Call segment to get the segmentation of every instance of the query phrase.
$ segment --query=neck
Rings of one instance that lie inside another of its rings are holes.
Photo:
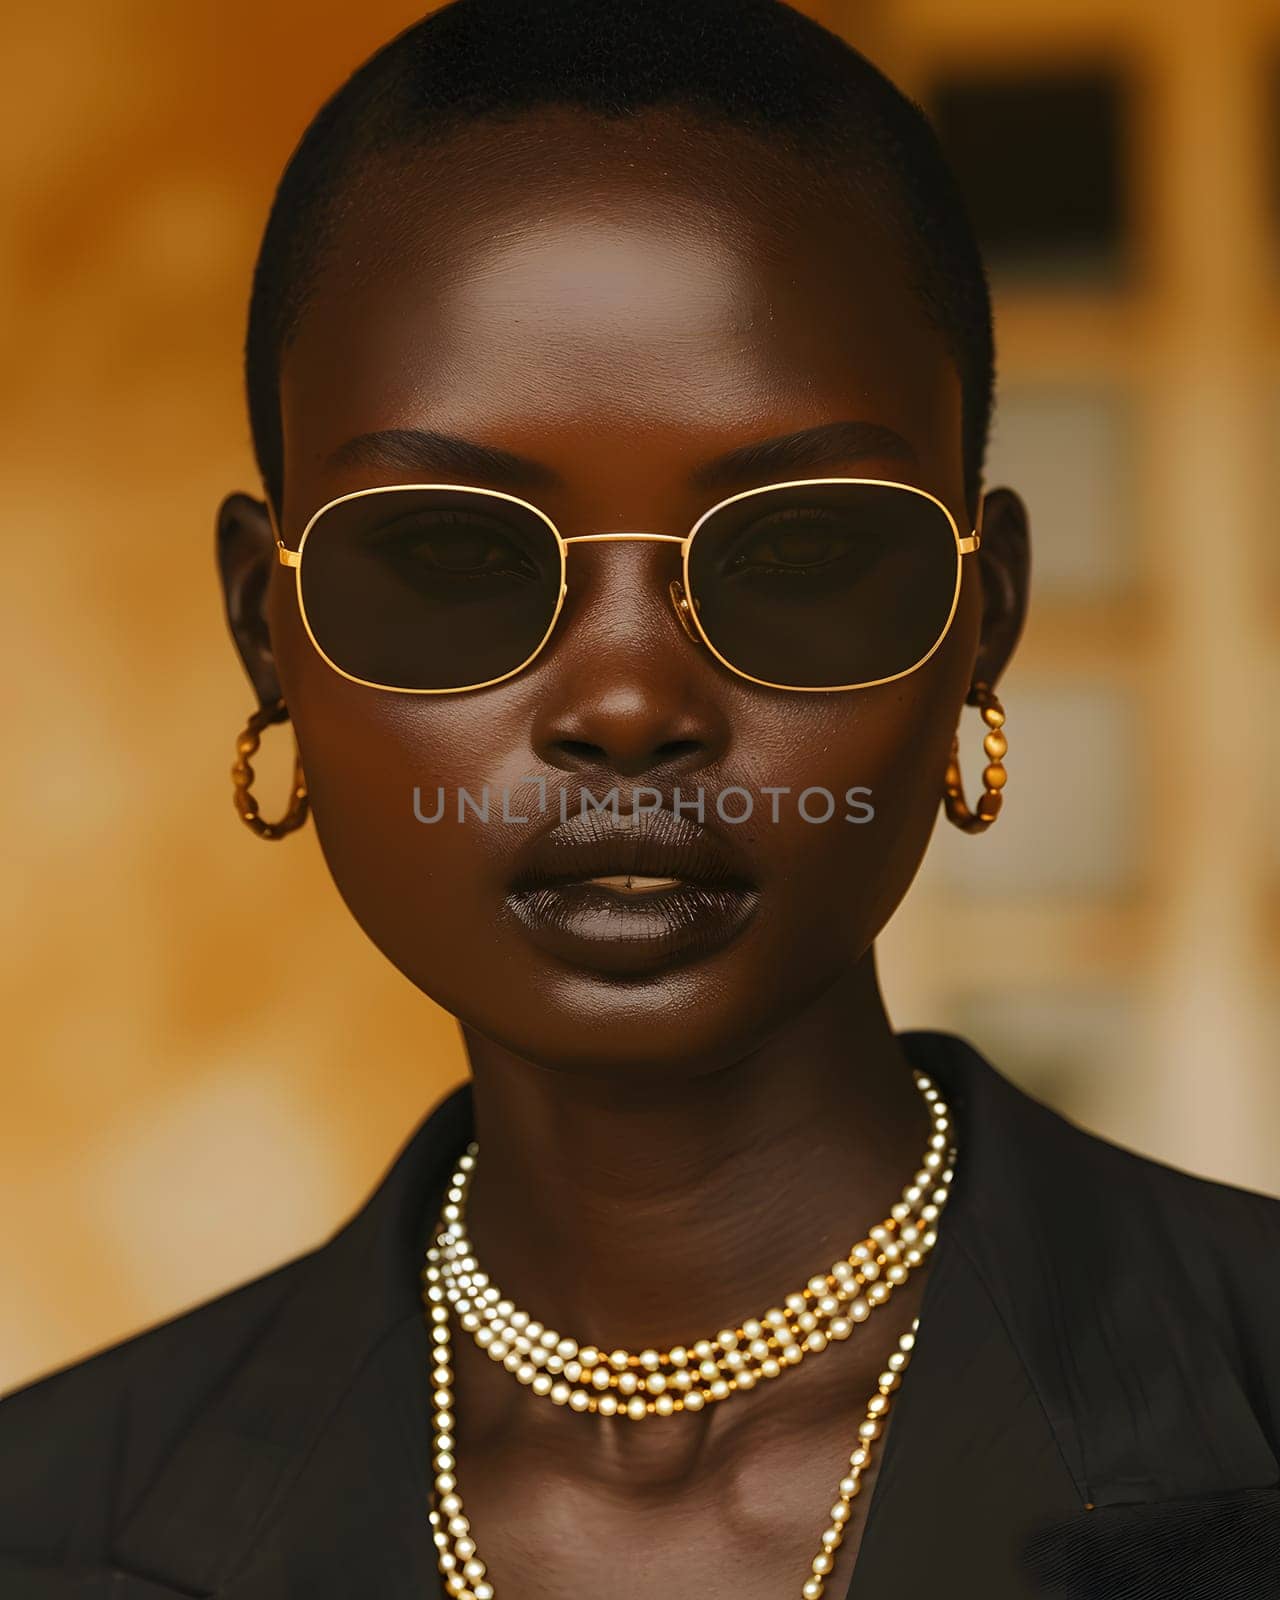
[[[482,1268],[520,1308],[563,1334],[608,1348],[670,1347],[762,1313],[843,1254],[885,1216],[918,1167],[929,1129],[907,1058],[888,1023],[870,954],[841,982],[746,1057],[715,1073],[635,1086],[538,1067],[467,1031],[480,1153],[470,1195],[468,1225]]]

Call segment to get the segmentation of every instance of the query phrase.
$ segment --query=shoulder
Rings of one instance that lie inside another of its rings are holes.
[[[1103,1460],[1117,1435],[1117,1406],[1137,1402],[1154,1417],[1181,1408],[1184,1417],[1128,1424],[1145,1443],[1153,1483],[1180,1473],[1184,1491],[1196,1480],[1182,1460],[1176,1467],[1158,1462],[1164,1449],[1231,1465],[1238,1487],[1273,1480],[1280,1447],[1280,1200],[1235,1185],[1194,1175],[1064,1122],[1060,1174],[1068,1179],[1054,1227],[1054,1268],[1077,1303],[1061,1311],[1078,1383],[1065,1392],[1083,1396],[1074,1415],[1095,1460]],[[1077,1374],[1087,1365],[1093,1373],[1082,1382]]]
[[[1267,1375],[1274,1399],[1280,1402],[1280,1199],[1230,1184],[1201,1177],[1099,1140],[1105,1146],[1107,1163],[1127,1204],[1132,1207],[1153,1253],[1177,1262],[1187,1288],[1251,1368]]]
[[[1147,1302],[1149,1313],[1201,1318],[1214,1329],[1219,1348],[1253,1384],[1262,1386],[1280,1411],[1280,1198],[1197,1175],[1109,1140],[1030,1100],[1022,1166],[1036,1169],[1035,1204],[1041,1218],[1052,1208],[1052,1233],[1064,1254],[1069,1240],[1085,1242],[1093,1260],[1088,1281],[1096,1281],[1105,1261],[1113,1283],[1123,1280]]]
[[[370,1358],[403,1323],[421,1324],[418,1264],[424,1224],[473,1128],[468,1090],[449,1094],[413,1133],[364,1205],[329,1238],[308,1253],[163,1323],[0,1398],[0,1592],[7,1596],[5,1562],[75,1570],[100,1564],[121,1533],[151,1506],[150,1535],[163,1533],[186,1566],[200,1567],[193,1534],[176,1523],[165,1494],[186,1469],[185,1492],[200,1508],[192,1528],[243,1521],[267,1485],[294,1471],[326,1418]]]
[[[1175,1229],[1185,1238],[1241,1248],[1275,1249],[1280,1242],[1280,1199],[1229,1183],[1198,1176],[1089,1130],[1004,1076],[973,1044],[958,1035],[922,1029],[902,1036],[915,1063],[931,1074],[946,1088],[984,1176],[996,1182],[1015,1179],[1024,1195],[1070,1194],[1072,1206],[1086,1204],[1093,1195],[1121,1221],[1131,1217],[1149,1229]]]
[[[1084,1498],[1099,1504],[1165,1498],[1274,1481],[1280,1434],[1280,1200],[1180,1170],[1080,1126],[1001,1075],[967,1040],[936,1033],[912,1036],[912,1058],[945,1088],[957,1131],[956,1179],[941,1232],[944,1248],[935,1273],[950,1265],[955,1281],[981,1287],[974,1302],[986,1305],[1016,1351]]]
[[[1181,1319],[1199,1318],[1216,1331],[1218,1345],[1245,1369],[1267,1372],[1280,1400],[1280,1199],[1181,1170],[1084,1128],[1011,1082],[966,1040],[939,1032],[909,1035],[915,1059],[950,1091],[961,1133],[960,1190],[967,1190],[967,1243],[998,1271],[1011,1262],[1048,1297],[1067,1292],[1084,1304],[1096,1304],[1100,1295],[1155,1315],[1156,1306]]]
[[[1150,1256],[1151,1272],[1178,1286],[1217,1328],[1224,1347],[1234,1351],[1244,1367],[1264,1379],[1274,1402],[1280,1408],[1280,1199],[1220,1181],[1198,1176],[1073,1128],[1073,1136],[1091,1146],[1093,1170],[1108,1187],[1111,1198],[1130,1215],[1112,1219],[1117,1236]]]
[[[1037,1105],[1055,1124],[1054,1136],[1063,1154],[1076,1169],[1077,1181],[1100,1184],[1104,1199],[1121,1202],[1138,1224],[1182,1241],[1187,1249],[1205,1248],[1225,1254],[1227,1265],[1247,1266],[1252,1262],[1280,1265],[1280,1199],[1226,1182],[1200,1176],[1129,1148]]]
[[[246,1356],[314,1258],[313,1251],[228,1292],[0,1398],[0,1553],[73,1555],[68,1541],[84,1542],[86,1553],[97,1544],[93,1529],[111,1507],[122,1509],[145,1490],[165,1455],[199,1409]]]
[[[1229,1183],[1203,1177],[1132,1149],[1084,1127],[1027,1096],[1018,1095],[1026,1109],[1024,1161],[1040,1168],[1045,1182],[1071,1197],[1071,1206],[1107,1218],[1111,1228],[1163,1257],[1167,1251],[1198,1267],[1213,1265],[1215,1279],[1234,1277],[1247,1281],[1264,1268],[1273,1295],[1280,1293],[1280,1199]]]

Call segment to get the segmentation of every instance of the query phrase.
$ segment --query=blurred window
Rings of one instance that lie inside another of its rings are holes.
[[[1118,70],[1108,68],[1044,69],[1016,74],[978,69],[959,69],[936,80],[926,103],[963,191],[993,277],[1118,279],[1123,273],[1127,226],[1124,186],[1124,87]]]

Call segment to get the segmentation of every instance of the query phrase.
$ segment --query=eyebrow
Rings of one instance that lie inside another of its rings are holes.
[[[740,447],[696,469],[690,480],[694,487],[705,489],[728,489],[763,475],[775,477],[789,471],[867,457],[885,457],[917,464],[916,451],[902,435],[884,425],[863,421],[837,421]]]
[[[535,459],[437,431],[411,428],[375,431],[358,435],[337,448],[328,458],[329,467],[357,466],[459,477],[463,480],[515,489],[563,487],[562,475]],[[881,424],[864,421],[835,421],[738,447],[693,470],[689,480],[693,488],[710,490],[729,489],[757,478],[871,456],[917,463],[917,452],[901,434]]]
[[[436,431],[409,428],[368,432],[350,439],[331,453],[326,464],[331,467],[361,466],[376,469],[404,470],[433,475],[457,476],[466,481],[510,487],[558,487],[562,481],[558,474],[541,462],[494,447]]]

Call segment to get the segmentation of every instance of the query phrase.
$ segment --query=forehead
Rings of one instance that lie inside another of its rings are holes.
[[[280,366],[287,508],[300,513],[371,478],[326,473],[327,455],[362,432],[426,427],[542,457],[584,458],[611,471],[655,472],[741,442],[838,418],[875,420],[905,434],[934,489],[959,463],[959,380],[940,334],[929,325],[910,284],[905,254],[879,209],[835,178],[745,132],[711,127],[666,111],[624,121],[560,110],[501,125],[473,126],[424,151],[379,160],[353,188],[324,256],[305,314]]]

